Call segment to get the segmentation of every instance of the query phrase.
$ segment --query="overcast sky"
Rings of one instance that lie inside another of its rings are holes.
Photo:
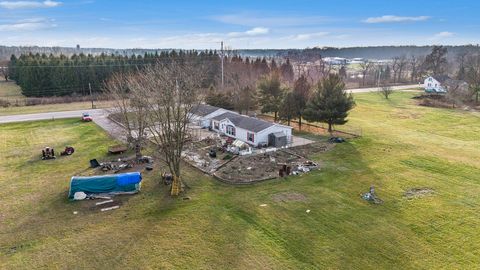
[[[477,13],[480,9],[480,1],[412,0],[370,0],[346,0],[340,1],[306,0],[284,1],[279,0],[233,1],[191,1],[177,1],[75,0],[20,1],[0,1],[0,45],[74,46],[79,43],[82,47],[138,48],[180,48],[191,49],[218,48],[220,40],[233,49],[248,48],[301,48],[319,46],[337,46],[341,47],[379,45],[480,44],[480,19]]]

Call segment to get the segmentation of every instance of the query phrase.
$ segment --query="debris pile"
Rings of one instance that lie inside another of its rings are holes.
[[[375,204],[382,204],[383,202],[383,200],[382,200],[376,196],[375,191],[375,189],[373,185],[370,188],[369,192],[363,194],[362,197],[365,200]]]

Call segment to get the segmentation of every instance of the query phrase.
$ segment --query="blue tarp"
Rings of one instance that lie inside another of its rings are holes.
[[[140,184],[142,177],[140,172],[133,172],[129,173],[110,175],[88,176],[87,177],[75,176],[71,178],[69,194],[69,199],[73,199],[74,194],[81,191],[87,194],[112,193],[132,192],[140,190]]]

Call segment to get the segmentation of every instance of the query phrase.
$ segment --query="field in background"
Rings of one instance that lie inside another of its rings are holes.
[[[120,209],[104,213],[81,208],[79,204],[66,201],[68,185],[71,176],[86,169],[90,158],[102,158],[111,140],[93,123],[82,124],[77,120],[62,120],[0,125],[0,268],[5,269],[27,269],[33,266],[47,268],[107,268],[111,269],[140,268],[223,269],[313,269],[323,268],[366,269],[403,269],[475,269],[480,263],[480,241],[478,212],[480,208],[480,139],[480,117],[473,113],[416,106],[412,99],[413,93],[394,93],[388,101],[375,93],[355,94],[357,106],[351,113],[349,125],[362,127],[363,136],[338,145],[330,153],[313,155],[322,169],[309,174],[240,187],[223,184],[186,166],[184,178],[189,187],[186,194],[191,200],[169,198],[166,186],[158,183],[161,169],[157,168],[150,174],[146,174],[142,192],[127,199]],[[40,149],[46,145],[59,147],[70,143],[78,149],[73,156],[52,161],[39,161]],[[378,196],[385,201],[383,205],[372,205],[361,199],[360,194],[367,191],[374,184]],[[409,199],[404,193],[413,188],[429,188],[434,192]],[[323,138],[306,134],[310,138]]]
[[[6,82],[2,80],[1,82],[0,80],[0,99],[23,99],[24,97],[21,92],[21,88],[12,81]]]
[[[81,110],[84,109],[86,110],[91,109],[91,101],[72,102],[68,102],[52,104],[42,104],[29,106],[25,106],[25,102],[36,103],[42,102],[42,99],[47,103],[53,102],[57,99],[62,99],[60,98],[45,98],[38,99],[34,98],[28,99],[21,94],[21,89],[13,82],[8,82],[0,81],[0,116],[10,115],[25,114],[59,111]],[[111,106],[110,101],[99,101],[95,100],[94,104],[96,108],[107,108]],[[2,101],[11,103],[9,107],[3,107]],[[79,97],[88,100],[90,97]],[[15,106],[16,103],[20,106]]]

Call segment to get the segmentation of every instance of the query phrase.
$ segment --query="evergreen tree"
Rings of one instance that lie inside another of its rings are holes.
[[[308,81],[308,80],[305,75],[302,75],[296,80],[294,84],[293,95],[294,98],[296,103],[295,107],[296,111],[295,116],[298,117],[299,121],[299,129],[301,129],[302,124],[302,120],[304,113],[304,111],[308,102],[310,95],[311,86]]]
[[[280,106],[279,111],[279,119],[281,119],[286,120],[288,125],[290,125],[292,119],[299,117],[298,110],[299,112],[298,104],[297,100],[293,91],[288,91],[285,95]]]
[[[261,109],[262,113],[274,113],[274,121],[277,121],[278,112],[282,101],[283,100],[284,90],[282,87],[279,74],[276,72],[274,72],[269,75],[262,78],[259,82],[257,86],[260,96],[259,103],[262,107]]]
[[[346,123],[347,121],[348,112],[354,107],[355,103],[351,94],[347,94],[345,91],[345,85],[341,78],[336,74],[330,74],[317,84],[317,88],[312,98],[307,105],[304,115],[305,119],[312,122],[323,122],[328,124],[328,130],[331,134],[333,130],[333,125],[341,125]]]

